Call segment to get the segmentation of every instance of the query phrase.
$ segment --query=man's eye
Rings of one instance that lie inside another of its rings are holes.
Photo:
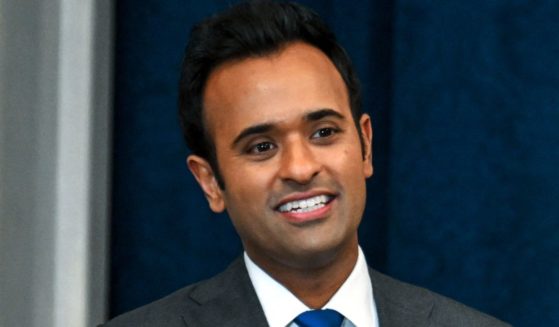
[[[248,153],[253,154],[257,154],[262,153],[275,149],[275,145],[273,143],[269,142],[262,142],[257,144],[256,144],[249,148]]]
[[[332,128],[322,128],[318,130],[310,137],[313,138],[323,138],[328,137],[336,133],[337,131],[336,129]]]

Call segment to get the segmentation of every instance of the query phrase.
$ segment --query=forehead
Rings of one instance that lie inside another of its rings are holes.
[[[219,141],[215,136],[229,133],[233,134],[251,125],[274,122],[286,122],[299,119],[308,111],[323,108],[329,108],[339,112],[345,116],[350,115],[348,95],[344,81],[334,65],[326,55],[316,48],[304,43],[292,43],[276,53],[266,56],[225,63],[215,69],[209,76],[204,93],[204,117],[207,129],[214,140]]]

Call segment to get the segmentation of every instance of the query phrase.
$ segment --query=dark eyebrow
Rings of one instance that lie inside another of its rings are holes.
[[[264,124],[260,124],[252,126],[251,126],[241,131],[241,132],[235,139],[232,144],[232,147],[234,147],[243,139],[251,135],[260,134],[267,132],[268,132],[274,128],[274,125],[270,123],[262,123]]]
[[[255,125],[242,130],[232,143],[232,149],[240,142],[245,138],[251,135],[260,134],[268,132],[274,129],[275,125],[272,123],[265,123],[261,124]],[[317,121],[326,117],[330,117],[331,116],[340,119],[345,120],[344,116],[338,112],[332,109],[325,108],[314,111],[305,114],[304,119],[306,121]]]
[[[322,109],[320,109],[316,111],[311,112],[305,115],[304,119],[307,121],[317,121],[323,118],[332,116],[339,119],[345,120],[344,116],[338,112],[332,109],[326,108]]]

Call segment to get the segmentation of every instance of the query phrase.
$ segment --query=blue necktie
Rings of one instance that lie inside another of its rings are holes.
[[[340,327],[342,322],[344,318],[341,314],[334,310],[328,309],[323,310],[313,310],[304,312],[297,316],[294,321],[301,327]]]

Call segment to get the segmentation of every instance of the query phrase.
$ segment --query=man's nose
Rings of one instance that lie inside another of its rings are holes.
[[[321,161],[317,157],[315,152],[313,152],[312,146],[303,140],[294,140],[284,145],[282,153],[280,172],[280,176],[283,180],[295,182],[299,184],[308,184],[321,171],[322,167]]]

